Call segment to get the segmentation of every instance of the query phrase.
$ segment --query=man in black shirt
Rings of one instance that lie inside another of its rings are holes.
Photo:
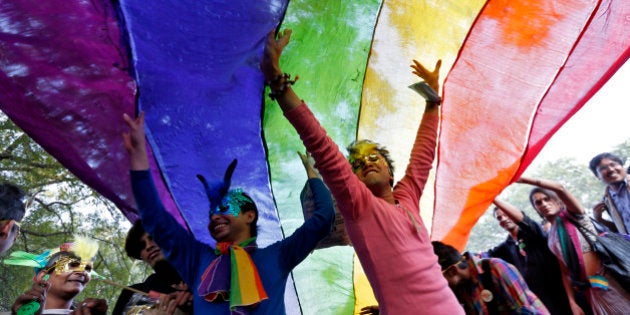
[[[130,287],[145,293],[149,293],[149,296],[128,290],[122,290],[118,300],[113,311],[113,315],[136,313],[144,309],[149,309],[154,307],[159,303],[161,307],[166,306],[167,310],[162,310],[166,314],[192,314],[191,294],[187,287],[183,282],[178,273],[165,258],[161,250],[153,241],[150,235],[145,232],[140,220],[137,220],[128,233],[125,245],[125,249],[129,257],[141,260],[148,264],[154,269],[155,273],[151,274],[144,282],[132,285]]]
[[[515,207],[499,200],[495,200],[494,216],[498,222],[509,234],[505,241],[487,252],[488,256],[501,259],[515,266],[522,275],[529,287],[541,300],[552,314],[572,314],[570,306],[562,282],[558,261],[548,248],[546,233],[542,230],[541,226]]]

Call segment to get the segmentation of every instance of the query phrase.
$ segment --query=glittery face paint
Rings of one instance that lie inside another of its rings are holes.
[[[354,157],[351,161],[352,169],[355,173],[362,168],[367,162],[374,163],[378,163],[382,159],[379,155],[375,153],[373,153],[354,159]]]
[[[359,169],[364,165],[366,160],[373,162],[371,163],[378,161],[379,156],[377,154],[377,144],[369,142],[364,142],[358,144],[354,146],[352,154],[348,158],[354,172],[355,172]]]
[[[84,261],[73,257],[65,256],[58,259],[55,263],[53,267],[56,274],[60,274],[70,272],[81,272],[85,271],[89,273],[92,271],[92,261]]]
[[[210,216],[217,214],[220,215],[232,215],[235,217],[237,217],[241,211],[241,206],[249,201],[247,197],[244,196],[241,189],[236,189],[231,191],[224,197],[219,205],[215,208],[210,210]]]

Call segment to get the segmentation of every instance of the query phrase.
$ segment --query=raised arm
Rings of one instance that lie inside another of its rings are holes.
[[[298,152],[307,172],[308,176],[307,184],[308,184],[312,193],[314,211],[311,217],[305,221],[301,227],[296,230],[293,234],[284,240],[282,246],[284,246],[282,264],[287,270],[291,270],[305,258],[309,253],[313,251],[320,240],[327,236],[330,232],[334,221],[335,215],[333,199],[331,194],[318,174],[312,164],[312,158],[309,162],[310,155]]]
[[[123,141],[130,158],[130,174],[133,192],[139,213],[142,219],[145,230],[150,234],[169,260],[187,283],[194,283],[196,264],[200,252],[197,247],[205,246],[196,240],[193,235],[183,228],[166,210],[159,196],[150,171],[145,137],[144,112],[141,112],[137,118],[133,119],[125,114],[123,117],[129,128],[129,132],[123,134]]]
[[[572,213],[581,215],[585,213],[584,209],[578,199],[574,196],[560,183],[555,181],[542,179],[535,179],[527,177],[521,177],[517,182],[536,186],[553,191],[555,192],[566,207],[567,211]]]
[[[299,155],[305,169],[308,179],[319,178],[321,178],[321,176],[317,170],[314,166],[314,160],[309,152],[307,152],[303,153],[298,151],[298,155]]]
[[[146,144],[144,126],[144,112],[140,112],[139,116],[135,119],[133,119],[126,114],[122,115],[130,130],[128,133],[123,133],[123,141],[130,158],[130,170],[149,170],[149,163],[146,148]]]
[[[496,207],[504,212],[513,222],[518,223],[522,222],[524,219],[524,213],[514,206],[506,202],[501,201],[501,200],[496,199],[492,202]]]
[[[422,83],[417,83],[409,87],[424,97],[426,101],[425,111],[418,129],[414,142],[408,165],[403,178],[398,182],[396,187],[411,193],[410,197],[417,203],[420,198],[432,167],[435,156],[437,137],[437,131],[439,123],[439,109],[440,99],[434,89],[439,87],[439,69],[442,61],[437,61],[436,65],[433,71],[429,71],[423,66],[418,61],[414,60],[411,66],[413,73],[425,81]]]
[[[413,69],[412,73],[416,75],[423,80],[432,88],[434,93],[438,96],[439,90],[439,73],[441,65],[441,60],[438,60],[433,71],[426,69],[421,63],[414,59],[411,68]],[[437,112],[438,108],[439,102],[431,101],[422,93],[418,91],[427,101],[425,109],[425,112]]]
[[[300,105],[302,101],[294,92],[291,87],[292,83],[290,76],[284,73],[279,66],[279,60],[283,50],[289,42],[293,30],[287,29],[278,33],[277,39],[273,31],[270,32],[267,37],[264,54],[261,63],[261,69],[265,77],[266,84],[270,86],[271,93],[270,96],[277,101],[280,107],[285,113]]]

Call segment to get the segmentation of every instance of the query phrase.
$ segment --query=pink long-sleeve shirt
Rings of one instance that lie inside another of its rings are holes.
[[[284,114],[291,124],[295,127],[305,146],[315,159],[316,166],[333,195],[344,218],[347,231],[359,259],[371,284],[382,314],[464,314],[464,311],[442,275],[425,226],[419,215],[419,201],[434,160],[438,121],[438,114],[427,113],[423,117],[413,148],[410,160],[405,175],[396,185],[393,191],[394,197],[398,202],[398,206],[391,204],[373,195],[352,171],[350,164],[308,108],[304,103]]]

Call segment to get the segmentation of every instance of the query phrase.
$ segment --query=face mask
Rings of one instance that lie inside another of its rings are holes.
[[[55,274],[60,274],[70,272],[81,272],[85,271],[89,273],[92,271],[92,261],[84,261],[73,257],[65,256],[58,259],[55,263],[50,269],[54,269]]]
[[[243,193],[241,189],[236,189],[231,191],[222,199],[220,204],[215,207],[214,209],[210,209],[210,216],[217,214],[222,215],[232,215],[235,217],[237,217],[241,211],[241,206],[249,202],[249,200]]]

